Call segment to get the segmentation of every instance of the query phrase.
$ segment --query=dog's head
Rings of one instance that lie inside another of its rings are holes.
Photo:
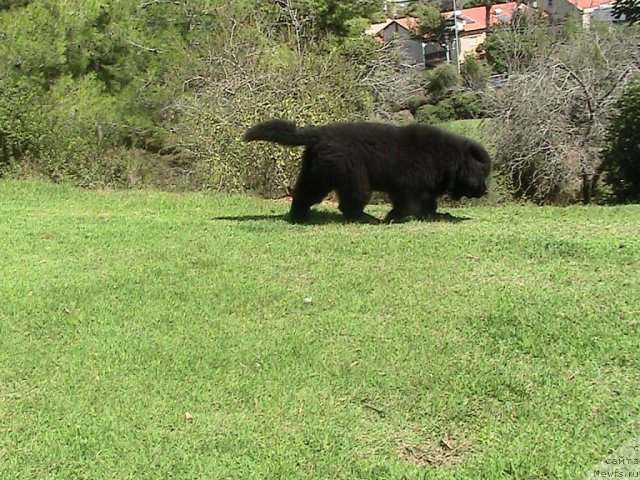
[[[487,151],[481,145],[474,143],[470,143],[467,148],[465,154],[462,158],[451,181],[447,192],[452,199],[458,200],[463,197],[474,198],[479,198],[486,194],[488,189],[487,184],[488,178],[491,171],[491,160]]]

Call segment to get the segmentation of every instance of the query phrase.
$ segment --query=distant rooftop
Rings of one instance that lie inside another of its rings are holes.
[[[486,6],[480,6],[479,7],[467,8],[459,11],[458,19],[464,23],[463,32],[469,32],[484,31],[487,27]],[[496,4],[491,7],[490,18],[490,25],[493,26],[500,23],[506,23],[510,22],[516,10],[527,8],[525,6],[516,2],[508,2],[510,3]],[[413,17],[401,17],[403,18],[388,19],[384,22],[373,24],[364,32],[375,37],[388,27],[394,23],[409,31],[418,32],[419,23],[417,18]],[[452,11],[442,13],[445,19],[451,18],[455,12]],[[571,0],[569,1],[592,2],[603,1],[605,0]]]
[[[480,6],[466,9],[458,10],[461,14],[457,17],[464,22],[464,32],[473,32],[487,29],[486,6]],[[518,8],[525,8],[524,4],[521,6],[516,2],[508,2],[510,3],[496,4],[492,5],[490,16],[490,25],[493,26],[500,23],[506,23],[510,22],[514,14]],[[452,11],[442,13],[447,19],[452,17],[455,12]]]
[[[615,0],[567,0],[571,3],[581,10],[601,8],[603,6],[609,6],[613,4]]]

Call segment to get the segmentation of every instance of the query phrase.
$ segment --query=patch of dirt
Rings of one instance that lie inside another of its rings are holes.
[[[401,439],[398,443],[398,454],[402,461],[416,465],[423,466],[447,467],[463,463],[473,450],[473,442],[462,439],[453,439],[446,432],[437,440],[432,440],[422,443],[408,442]]]

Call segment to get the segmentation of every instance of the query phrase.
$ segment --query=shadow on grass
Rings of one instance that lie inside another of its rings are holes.
[[[284,214],[247,215],[213,217],[213,220],[222,220],[242,222],[253,221],[263,221],[267,220],[272,221],[282,221],[287,223],[291,223],[289,219],[289,213]],[[312,210],[310,214],[309,219],[305,224],[315,225],[320,224],[345,223],[344,217],[339,212],[317,211]]]
[[[261,221],[274,221],[290,223],[288,213],[284,214],[245,215],[213,217],[213,220],[221,220],[242,222]],[[318,211],[312,210],[306,225],[316,225],[342,223],[348,223],[340,212]],[[391,223],[405,223],[412,220],[427,222],[441,222],[458,223],[472,219],[469,217],[457,217],[447,213],[436,213],[433,217],[423,218],[408,217],[401,221]],[[386,224],[382,221],[381,224]]]
[[[458,223],[473,219],[470,217],[462,217],[464,216],[457,217],[452,215],[448,213],[435,213],[434,216],[421,221],[434,222],[441,222]]]

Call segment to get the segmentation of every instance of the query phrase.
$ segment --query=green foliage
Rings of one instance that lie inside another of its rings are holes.
[[[227,190],[251,190],[267,196],[281,196],[287,193],[299,169],[300,151],[271,144],[241,142],[243,131],[256,122],[273,117],[287,118],[302,124],[322,124],[334,121],[360,118],[370,110],[370,99],[367,93],[360,90],[354,81],[352,65],[336,53],[329,64],[323,55],[309,51],[303,56],[297,56],[274,69],[273,65],[280,53],[266,48],[259,57],[245,58],[242,62],[247,72],[239,76],[237,72],[199,90],[198,94],[181,107],[182,121],[177,131],[182,146],[195,161],[189,168],[194,186]],[[244,82],[252,88],[235,90],[232,95],[220,95],[221,91],[232,89]],[[258,99],[250,89],[260,88],[261,93]],[[190,110],[199,111],[199,115],[188,115]]]
[[[437,3],[430,2],[428,3],[416,2],[415,6],[413,9],[412,14],[419,19],[419,23],[420,35],[429,34],[438,35],[442,30],[444,26],[444,20],[441,14],[439,6]]]
[[[479,94],[473,92],[463,91],[454,92],[434,104],[423,105],[417,108],[415,114],[416,120],[421,123],[432,124],[454,120],[478,119],[484,115],[484,108],[483,97]]]
[[[436,104],[432,104],[424,105],[418,108],[415,114],[415,118],[419,123],[430,124],[436,124],[455,119],[455,113],[452,106],[449,102],[443,101]]]
[[[624,91],[617,103],[618,114],[614,117],[608,132],[608,144],[603,153],[604,160],[603,167],[606,173],[605,181],[609,185],[618,201],[625,202],[640,202],[640,78],[636,78]]]
[[[458,75],[457,68],[451,64],[443,64],[425,73],[424,81],[426,85],[425,89],[429,95],[429,104],[420,103],[420,97],[414,98],[409,104],[409,109],[413,112],[417,121],[421,123],[433,124],[458,119],[469,119],[480,118],[484,112],[483,98],[481,94],[470,91],[455,90],[463,82],[468,88],[473,85],[480,89],[486,82],[488,78],[487,68],[473,57],[465,60],[466,69],[461,70],[462,75]]]
[[[454,87],[459,83],[460,79],[456,67],[452,64],[442,64],[426,74],[426,80],[427,84],[426,89],[429,94],[436,100],[437,100],[445,96]]]
[[[507,73],[509,69],[507,56],[505,51],[503,49],[503,40],[494,34],[495,35],[488,36],[485,40],[476,50],[480,53],[484,53],[488,63],[494,73],[499,74]]]
[[[584,29],[582,21],[572,17],[568,17],[563,21],[562,26],[562,39],[571,42],[575,41],[578,36]]]
[[[26,7],[0,12],[0,70],[12,76],[19,77],[26,77],[32,80],[40,80],[45,87],[51,79],[55,78],[61,73],[65,60],[65,49],[64,26],[61,17],[59,7],[51,0],[44,0],[40,2],[31,3]]]
[[[0,12],[0,30],[4,39],[0,44],[0,65],[7,74],[3,82],[14,86],[28,84],[40,87],[39,95],[31,98],[32,108],[39,112],[38,125],[30,125],[31,148],[5,147],[0,153],[0,162],[15,169],[38,172],[56,179],[71,178],[82,184],[92,184],[101,176],[100,184],[120,181],[108,167],[110,157],[119,159],[123,148],[144,148],[149,150],[149,161],[154,160],[154,151],[160,151],[167,135],[163,133],[166,109],[182,85],[168,85],[163,77],[169,72],[185,70],[188,64],[180,54],[187,42],[182,38],[191,27],[184,25],[178,17],[188,18],[189,10],[173,8],[159,16],[160,3],[141,4],[128,0],[115,2],[72,0],[63,3],[51,0],[30,3],[23,8]],[[24,136],[25,126],[23,121],[21,132],[12,127],[11,137]],[[22,117],[29,114],[29,108],[23,108]],[[18,102],[20,97],[6,102]]]
[[[479,6],[494,5],[505,3],[507,3],[511,0],[464,0],[464,8],[470,8]],[[458,6],[462,4],[459,0]]]
[[[16,80],[0,77],[0,118],[0,176],[9,171],[15,161],[25,156],[38,156],[42,147],[41,139],[49,131],[52,126],[43,108],[47,98],[42,88],[29,82],[25,79]]]
[[[357,72],[350,73],[346,61],[375,61],[375,51],[360,38],[368,15],[381,6],[378,0],[354,3],[318,0],[296,1],[304,25],[312,29],[311,39],[326,33],[347,35],[348,39],[318,48],[300,36],[292,49],[290,26],[282,6],[254,1],[192,0],[188,2],[155,2],[88,0],[21,2],[0,3],[0,79],[3,95],[0,99],[0,172],[35,172],[59,180],[68,178],[82,185],[128,185],[132,178],[146,178],[157,164],[163,178],[168,166],[179,175],[187,175],[194,186],[203,184],[192,171],[199,170],[199,154],[190,157],[196,146],[210,141],[221,147],[220,154],[206,160],[219,171],[233,171],[238,154],[222,151],[237,142],[238,128],[245,128],[249,118],[238,124],[226,123],[222,133],[200,101],[210,95],[218,114],[242,110],[256,119],[255,103],[271,102],[270,115],[287,116],[285,105],[298,105],[298,97],[317,96],[318,120],[324,119],[323,110],[332,118],[349,117],[349,112],[372,110],[370,93],[351,91],[357,84]],[[188,146],[176,133],[186,124],[201,124],[204,134]],[[238,72],[247,72],[245,79],[251,81],[253,67],[264,82],[248,92],[234,81]],[[317,74],[330,79],[317,88],[310,85]],[[238,179],[231,184],[249,188],[260,182],[254,174],[254,185]],[[218,181],[203,183],[226,187],[230,185],[218,174]],[[209,132],[216,132],[221,141],[212,140]],[[289,92],[282,91],[282,84],[288,84]],[[255,57],[256,52],[264,52],[264,58]],[[216,91],[221,84],[229,90]],[[202,112],[195,120],[192,112]],[[186,104],[196,109],[187,111]]]
[[[492,34],[477,48],[478,52],[484,53],[487,61],[494,73],[501,74],[521,71],[529,67],[535,59],[542,55],[551,48],[554,39],[549,33],[546,27],[546,21],[535,16],[531,13],[524,12],[515,14],[510,24],[500,24],[496,26]]]
[[[355,2],[338,0],[293,0],[291,4],[299,16],[309,18],[315,26],[316,33],[322,33],[329,32],[341,36],[348,35],[351,25],[350,20],[357,18],[370,18],[373,14],[382,10],[383,0],[364,0]]]
[[[462,91],[453,93],[440,103],[447,103],[451,105],[451,109],[453,112],[454,118],[458,120],[477,119],[484,116],[484,106],[483,97],[481,93],[466,91]]]
[[[468,55],[465,59],[461,66],[461,73],[462,84],[468,89],[476,91],[482,91],[487,87],[491,74],[491,69],[484,61],[479,59],[472,55]]]
[[[409,98],[406,103],[406,108],[414,115],[418,109],[423,106],[429,103],[429,99],[423,95],[417,95]]]
[[[365,31],[369,26],[371,22],[368,18],[357,17],[346,21],[345,24],[345,37],[353,37],[357,38],[363,35]]]
[[[3,2],[0,6],[0,71],[3,90],[13,95],[0,98],[0,169],[4,172],[36,172],[58,180],[70,179],[82,185],[128,185],[131,178],[148,178],[130,170],[139,167],[147,173],[157,164],[163,178],[168,166],[195,186],[208,185],[223,188],[250,188],[262,183],[246,164],[246,151],[238,155],[230,145],[236,145],[239,131],[260,115],[286,116],[298,105],[301,111],[318,111],[300,120],[315,121],[350,117],[372,111],[372,95],[367,91],[359,91],[359,79],[368,75],[377,59],[376,44],[360,35],[367,22],[366,17],[381,7],[379,0],[352,3],[329,0],[297,0],[288,4],[247,0],[228,2],[220,0],[192,0],[181,2],[122,0],[44,0],[36,2]],[[280,192],[284,190],[284,171],[294,168],[293,161],[274,167],[266,156],[264,174],[273,173]],[[215,156],[203,158],[204,142],[220,146]],[[246,115],[233,124],[218,119],[231,119],[236,110]],[[229,181],[229,174],[241,167],[246,174]],[[193,125],[200,125],[202,137],[191,138]],[[254,110],[254,105],[268,102],[269,108]],[[386,63],[375,71],[394,68]],[[179,132],[194,140],[187,144]],[[296,152],[284,154],[290,160]],[[306,106],[307,97],[316,99]]]
[[[33,0],[0,0],[0,11],[24,6],[28,4],[28,3]]]

